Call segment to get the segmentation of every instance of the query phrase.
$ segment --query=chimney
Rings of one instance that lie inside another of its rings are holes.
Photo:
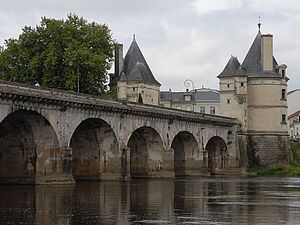
[[[261,62],[263,71],[273,71],[273,35],[269,34],[267,34],[261,36]]]
[[[121,44],[116,44],[115,47],[115,76],[118,77],[121,73],[123,65],[123,45]]]

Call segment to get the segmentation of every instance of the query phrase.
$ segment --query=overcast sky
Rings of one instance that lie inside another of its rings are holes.
[[[64,18],[70,13],[74,13],[85,18],[89,21],[94,21],[107,24],[111,29],[114,39],[124,44],[125,54],[132,40],[132,36],[135,32],[137,41],[156,79],[162,84],[161,90],[167,90],[171,88],[175,91],[185,90],[184,83],[186,79],[192,79],[196,88],[202,86],[218,89],[218,81],[216,77],[222,70],[232,54],[242,62],[258,31],[257,25],[259,15],[262,19],[262,33],[269,33],[274,35],[274,55],[279,64],[288,64],[287,74],[290,78],[289,85],[289,91],[300,87],[300,74],[297,73],[300,68],[300,0],[164,0],[20,0],[2,0],[0,8],[0,40],[1,46],[5,39],[18,36],[25,25],[32,26],[38,25],[42,16],[59,19]]]

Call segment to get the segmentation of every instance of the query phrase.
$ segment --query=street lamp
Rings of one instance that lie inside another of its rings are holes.
[[[77,93],[79,93],[80,87],[80,77],[79,64],[79,60],[77,63]],[[73,65],[73,61],[69,61],[69,66],[72,66]]]
[[[190,89],[188,89],[191,85],[192,90],[194,90],[194,95],[193,92],[192,93],[192,97],[191,95],[192,99],[192,108],[194,113],[195,109],[194,111],[195,97],[195,91],[194,82],[190,79],[188,79],[184,81],[184,84],[187,89],[187,91]]]

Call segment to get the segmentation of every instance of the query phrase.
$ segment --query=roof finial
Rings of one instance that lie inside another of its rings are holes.
[[[133,34],[133,41],[137,40],[136,39],[135,36],[137,35]]]
[[[261,17],[259,15],[258,21],[259,19],[258,26],[260,32],[260,28],[262,24],[261,23]]]

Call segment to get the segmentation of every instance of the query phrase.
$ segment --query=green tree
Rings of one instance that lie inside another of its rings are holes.
[[[111,66],[113,55],[113,49],[114,43],[111,32],[107,26],[93,22],[89,23],[85,19],[74,14],[69,14],[66,20],[59,20],[43,17],[39,25],[34,28],[25,26],[17,39],[13,39],[5,40],[5,45],[0,48],[0,79],[5,80],[30,84],[38,83],[43,86],[76,91],[77,89],[77,76],[79,73],[80,88],[80,92],[90,94],[102,94],[105,90],[105,83],[107,76],[107,72]]]

